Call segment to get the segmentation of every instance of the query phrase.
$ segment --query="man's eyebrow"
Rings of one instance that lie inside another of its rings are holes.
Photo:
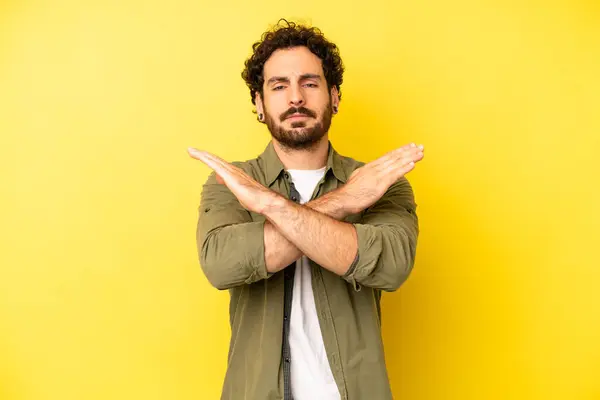
[[[307,73],[308,74],[303,74],[300,76],[300,80],[311,79],[315,79],[320,80],[321,78],[321,76],[317,74]]]
[[[276,82],[285,82],[289,83],[290,81],[291,80],[287,77],[281,76],[273,76],[267,81],[267,85],[269,85]],[[307,73],[305,74],[300,75],[300,80],[311,79],[315,79],[320,80],[322,79],[320,75],[317,74]]]
[[[267,84],[270,84],[276,82],[288,82],[290,81],[289,78],[280,76],[272,76],[267,82]]]

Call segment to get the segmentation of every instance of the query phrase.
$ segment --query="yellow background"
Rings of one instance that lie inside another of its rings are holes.
[[[188,146],[201,147],[234,161],[252,158],[262,151],[270,136],[263,125],[257,123],[240,73],[252,43],[281,16],[313,23],[340,46],[346,69],[340,115],[335,117],[330,139],[340,153],[365,161],[412,140],[426,145],[426,158],[410,176],[417,198],[422,229],[415,272],[399,292],[384,295],[384,336],[393,390],[397,399],[433,399],[600,399],[600,166],[600,8],[596,1],[353,1],[260,2],[7,0],[0,3],[0,244],[0,400],[218,399],[225,368],[228,339],[228,294],[210,287],[197,264],[195,241],[196,206],[208,169],[185,154]]]

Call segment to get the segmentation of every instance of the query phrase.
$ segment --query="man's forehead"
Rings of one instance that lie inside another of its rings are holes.
[[[322,62],[318,57],[305,47],[297,47],[289,49],[277,49],[266,62],[263,71],[263,76],[266,82],[273,77],[285,77],[291,79],[297,79],[304,76],[311,75],[323,76]]]

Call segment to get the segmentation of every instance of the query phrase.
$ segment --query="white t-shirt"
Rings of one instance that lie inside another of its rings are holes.
[[[306,256],[302,256],[296,263],[290,321],[289,341],[291,356],[291,389],[295,400],[340,400],[340,394],[332,374],[325,349],[315,305],[311,279],[311,267]],[[324,177],[326,167],[316,170],[288,170],[296,189],[300,193],[300,204],[308,202],[320,180]]]

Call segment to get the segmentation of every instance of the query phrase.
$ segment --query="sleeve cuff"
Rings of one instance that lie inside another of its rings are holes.
[[[264,227],[265,221],[250,223],[248,227],[248,231],[244,233],[246,237],[245,244],[247,250],[248,248],[247,255],[248,258],[246,264],[250,270],[248,272],[248,277],[245,281],[246,284],[250,284],[258,281],[264,279],[270,278],[273,274],[268,272],[266,267],[264,241]]]
[[[354,225],[357,235],[357,253],[354,260],[348,270],[342,277],[344,279],[351,284],[355,291],[361,291],[361,285],[359,282],[361,276],[370,274],[370,271],[365,271],[366,267],[363,261],[370,259],[369,254],[372,250],[375,236],[374,228],[368,225],[355,223]]]

